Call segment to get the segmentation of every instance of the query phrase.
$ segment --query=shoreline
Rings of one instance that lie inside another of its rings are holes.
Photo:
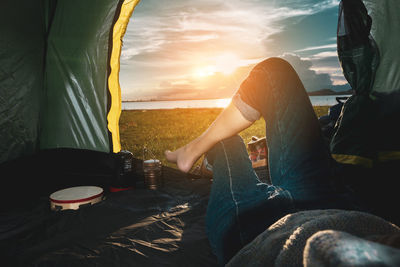
[[[146,100],[142,99],[136,100],[122,100],[123,103],[132,103],[151,102],[171,102],[190,101],[209,101],[220,100],[231,99],[231,97],[226,97],[228,98],[211,98],[191,99],[152,99]],[[348,92],[340,92],[328,94],[322,94],[318,92],[308,92],[307,95],[310,96],[328,97],[341,96],[351,96],[352,94]]]
[[[125,101],[120,104],[122,104],[121,109],[124,110],[160,110],[183,109],[205,109],[220,108],[224,108],[229,105],[232,99],[226,99],[199,100],[186,100],[164,101]],[[339,102],[343,102],[341,98],[346,99],[350,95],[339,95],[335,96],[309,96],[312,106],[333,106]]]

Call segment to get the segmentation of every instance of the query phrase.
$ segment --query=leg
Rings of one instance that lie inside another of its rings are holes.
[[[218,142],[224,139],[232,136],[238,133],[242,130],[250,126],[252,122],[245,119],[237,108],[231,103],[227,108],[222,111],[216,119],[203,134],[186,145],[174,151],[165,150],[165,155],[168,161],[176,163],[179,169],[184,172],[188,172],[199,157],[210,149]]]
[[[264,118],[266,122],[266,130],[269,158],[270,177],[273,184],[289,190],[294,198],[301,199],[327,193],[330,189],[329,180],[332,175],[331,170],[331,160],[328,148],[324,143],[320,127],[312,105],[301,81],[293,68],[284,60],[277,58],[270,58],[258,64],[243,83],[238,91],[240,98],[236,105],[243,114],[243,109],[251,109],[255,112],[259,112]]]
[[[239,136],[234,136],[220,142],[211,149],[206,156],[213,159],[213,180],[207,212],[206,219],[207,234],[213,250],[221,263],[225,263],[239,250],[267,228],[270,225],[283,216],[293,211],[293,205],[289,193],[277,187],[268,185],[260,182],[253,169],[247,153],[246,147]]]

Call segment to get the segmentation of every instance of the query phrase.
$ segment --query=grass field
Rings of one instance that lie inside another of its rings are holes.
[[[174,150],[184,145],[198,136],[209,126],[222,110],[219,108],[210,109],[205,107],[204,109],[183,109],[161,110],[126,110],[122,112],[120,120],[120,133],[122,149],[132,152],[135,158],[143,159],[155,157],[161,161],[164,166],[176,167],[165,160],[163,152],[168,149]],[[246,143],[250,141],[252,136],[256,136],[261,137],[265,136],[265,123],[263,119],[260,119],[247,129],[241,132],[240,135]],[[314,107],[318,117],[327,114],[329,107]],[[149,152],[144,152],[145,147]]]

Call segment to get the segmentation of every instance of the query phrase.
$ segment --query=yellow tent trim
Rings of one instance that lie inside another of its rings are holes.
[[[386,151],[382,152],[379,152],[378,155],[378,161],[384,162],[394,160],[400,160],[400,151]]]
[[[372,167],[373,163],[372,159],[371,159],[364,157],[354,155],[336,154],[332,154],[332,157],[338,162],[346,164],[360,165],[365,167],[370,168]]]
[[[119,129],[119,120],[121,112],[121,90],[119,82],[120,60],[121,51],[122,45],[122,39],[126,31],[127,26],[130,18],[136,5],[138,4],[140,0],[125,0],[122,4],[120,14],[113,28],[113,33],[112,48],[110,62],[111,71],[108,80],[108,86],[111,97],[111,106],[109,112],[107,116],[108,124],[108,128],[111,133],[112,137],[113,152],[116,153],[121,150],[120,138]]]

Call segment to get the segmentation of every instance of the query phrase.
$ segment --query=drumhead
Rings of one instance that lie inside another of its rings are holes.
[[[73,187],[60,190],[55,192],[50,195],[50,200],[55,203],[77,203],[91,200],[99,197],[103,194],[103,190],[101,187],[93,186],[76,186],[78,187]]]

